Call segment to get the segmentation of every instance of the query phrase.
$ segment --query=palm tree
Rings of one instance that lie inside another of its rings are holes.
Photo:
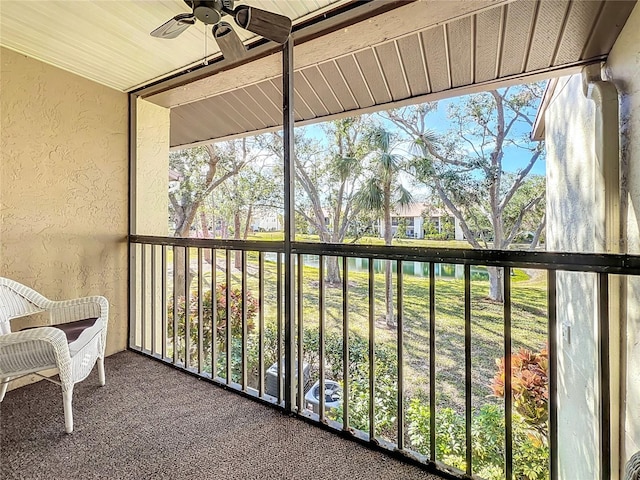
[[[399,175],[403,162],[403,158],[392,152],[392,146],[393,136],[391,132],[381,127],[376,127],[369,132],[368,139],[374,152],[370,157],[370,170],[372,174],[363,184],[357,195],[357,199],[361,208],[377,212],[383,216],[383,234],[386,246],[391,246],[393,238],[392,222],[391,215],[394,208],[408,205],[412,200],[411,194],[402,184],[399,179]],[[385,261],[385,284],[386,322],[388,326],[395,327],[396,323],[394,313],[392,277],[392,266],[391,261]]]

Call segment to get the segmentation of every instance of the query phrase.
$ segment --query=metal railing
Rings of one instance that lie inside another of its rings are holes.
[[[295,392],[290,411],[379,448],[385,448],[435,470],[462,477],[476,474],[473,462],[472,410],[473,406],[472,266],[501,268],[505,301],[502,308],[502,353],[504,357],[504,478],[513,478],[513,393],[511,362],[513,350],[511,269],[535,269],[546,271],[548,370],[548,416],[549,478],[558,479],[558,424],[557,271],[586,272],[596,276],[598,374],[600,479],[611,477],[611,424],[609,378],[609,275],[640,275],[640,256],[616,255],[339,245],[292,242],[291,292],[285,286],[284,244],[280,242],[256,242],[131,236],[130,348],[285,410],[285,387]],[[463,272],[462,313],[464,344],[459,353],[463,367],[464,469],[460,471],[443,464],[436,451],[438,401],[437,360],[438,353],[436,304],[437,284],[436,269],[445,264],[457,265]],[[424,296],[429,306],[412,315],[424,315],[428,337],[428,383],[429,433],[428,450],[420,455],[407,440],[407,324],[404,266],[413,261],[426,267]],[[395,359],[388,360],[395,371],[377,379],[377,355],[383,352],[376,338],[380,275],[374,269],[375,259],[394,263]],[[364,360],[369,382],[364,387],[368,402],[364,423],[354,429],[354,407],[362,407],[353,401],[353,357],[358,353]],[[377,389],[383,379],[394,381],[395,423],[382,434],[377,421]],[[327,406],[327,381],[340,384],[342,395],[338,413]],[[342,275],[338,286],[329,286],[324,282],[329,259]],[[355,328],[367,331],[366,353],[353,351]],[[305,397],[317,377],[318,404],[311,405]],[[291,350],[296,367],[290,378],[284,365],[286,352]],[[317,337],[307,342],[309,321],[317,322]],[[353,258],[367,265],[356,273],[349,263]],[[284,304],[291,300],[293,318],[286,319]],[[290,350],[285,349],[286,328],[292,331]],[[305,266],[305,256],[316,264],[313,268]],[[334,372],[334,380],[328,378],[328,365]],[[326,351],[329,339],[334,350]],[[326,326],[331,313],[331,329]],[[357,314],[358,326],[351,320]],[[336,379],[336,364],[341,371]]]

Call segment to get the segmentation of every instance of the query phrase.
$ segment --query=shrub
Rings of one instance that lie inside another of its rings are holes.
[[[217,284],[216,289],[216,326],[217,342],[220,350],[224,352],[225,344],[227,310],[226,297],[226,284]],[[193,366],[198,360],[198,326],[197,322],[199,305],[197,295],[191,295],[189,303],[189,327],[190,349],[189,360]],[[242,331],[242,309],[243,303],[242,292],[241,288],[232,288],[230,292],[230,324],[232,338],[241,337]],[[203,312],[202,322],[203,338],[203,345],[209,349],[212,342],[213,317],[212,316],[213,306],[211,289],[207,289],[202,296]],[[178,349],[182,361],[184,361],[185,321],[185,297],[179,297],[177,304],[177,328],[178,344],[173,347]],[[246,303],[247,331],[251,332],[255,326],[255,319],[258,309],[258,302],[251,292],[246,291]],[[168,334],[169,338],[173,337],[174,319],[174,305],[173,298],[170,298],[167,305],[169,322],[168,327]]]
[[[548,409],[548,357],[546,349],[537,354],[525,349],[520,349],[517,353],[512,355],[511,361],[513,405],[515,409],[529,426],[539,435],[540,439],[546,441],[547,433]],[[504,398],[505,361],[504,357],[496,361],[498,370],[491,385],[493,395]]]
[[[537,354],[521,348],[511,359],[513,403],[515,410],[512,417],[513,439],[513,471],[515,480],[547,480],[549,451],[547,440],[548,398],[548,361],[546,349]],[[472,413],[472,461],[474,474],[489,480],[504,479],[504,440],[505,418],[503,409],[494,405],[486,405]],[[452,410],[445,408],[437,410],[436,435],[436,458],[451,466],[466,470],[465,417]],[[412,447],[422,454],[429,455],[429,438],[430,408],[416,397],[410,402],[407,412],[408,432]],[[503,357],[496,362],[498,369],[490,386],[494,396],[504,397],[505,361]]]
[[[486,405],[473,412],[472,421],[472,462],[474,473],[488,480],[504,480],[504,411],[495,405]],[[521,416],[515,412],[513,416],[513,462],[514,480],[546,480],[548,476],[548,466],[549,451],[546,445],[531,439],[529,427]],[[437,409],[436,434],[436,458],[446,464],[461,470],[466,470],[465,418],[450,408]],[[407,411],[408,433],[412,448],[425,455],[429,455],[430,438],[429,434],[430,412],[429,407],[418,398],[412,398]]]
[[[397,357],[395,349],[383,344],[375,344],[375,373],[376,377],[374,419],[376,427],[376,433],[390,438],[396,423],[397,407]],[[347,367],[349,374],[349,419],[350,427],[367,432],[369,428],[369,348],[368,339],[352,332],[349,336],[349,362]],[[342,383],[343,344],[341,332],[335,332],[326,333],[325,340],[325,361],[327,369],[327,377],[331,378]],[[307,329],[305,333],[305,359],[312,365],[317,365],[318,337],[318,329]],[[327,415],[334,420],[342,422],[343,418],[343,405]]]

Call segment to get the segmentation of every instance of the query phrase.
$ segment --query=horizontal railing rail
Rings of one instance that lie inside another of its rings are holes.
[[[476,289],[485,293],[486,285],[475,279],[473,267],[493,267],[500,273],[504,300],[499,309],[501,329],[492,333],[499,340],[504,369],[502,447],[504,479],[515,475],[514,452],[516,448],[512,359],[516,345],[522,343],[515,307],[525,301],[511,277],[514,269],[546,270],[546,312],[535,307],[548,349],[548,415],[546,443],[548,448],[548,478],[558,479],[558,285],[560,272],[581,272],[592,276],[597,308],[597,342],[600,479],[610,479],[611,445],[609,315],[611,275],[640,275],[640,256],[628,255],[399,247],[291,242],[294,334],[290,346],[295,362],[295,378],[284,377],[284,242],[131,236],[132,293],[129,347],[215,382],[284,409],[284,389],[294,383],[293,411],[303,417],[346,433],[380,448],[388,448],[440,472],[453,472],[453,476],[476,476],[474,422],[477,375],[475,325]],[[460,407],[463,454],[458,467],[452,469],[438,446],[442,436],[437,419],[443,411],[439,381],[439,356],[443,356],[439,307],[446,295],[457,300],[461,339],[458,352],[452,353],[461,366],[462,400]],[[461,290],[445,293],[450,286],[437,279],[436,272],[449,264],[460,267]],[[412,362],[424,364],[427,387],[423,392],[406,376]],[[410,279],[404,269],[412,263],[421,265],[419,278]],[[381,403],[389,402],[392,421],[380,416]],[[394,318],[393,332],[380,325],[380,318]],[[408,410],[423,412],[421,423],[409,418]],[[341,280],[334,285],[326,281],[331,269]],[[410,358],[409,346],[425,358]],[[417,328],[425,345],[415,346]],[[361,262],[357,270],[350,262],[354,260]],[[416,427],[429,433],[416,435]],[[383,280],[389,271],[390,286]]]
[[[450,248],[413,247],[349,244],[324,244],[308,242],[292,242],[292,254],[299,254],[356,257],[378,259],[462,264],[522,268],[531,268],[629,275],[640,275],[640,256],[623,254],[587,253],[507,250]],[[283,241],[257,241],[144,236],[132,235],[129,240],[133,243],[139,243],[239,250],[284,252]]]
[[[264,241],[217,239],[168,237],[151,236],[133,235],[128,239],[132,243],[184,247],[226,249],[242,251],[250,251],[283,252],[283,242],[273,241]]]

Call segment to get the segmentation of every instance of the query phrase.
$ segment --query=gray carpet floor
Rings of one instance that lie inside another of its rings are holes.
[[[130,352],[122,352],[106,359],[107,385],[99,388],[96,372],[75,387],[74,398],[75,431],[70,436],[64,433],[61,391],[56,385],[44,381],[11,391],[0,405],[0,479],[310,479],[424,479],[435,480],[439,478],[424,471],[267,407]]]

